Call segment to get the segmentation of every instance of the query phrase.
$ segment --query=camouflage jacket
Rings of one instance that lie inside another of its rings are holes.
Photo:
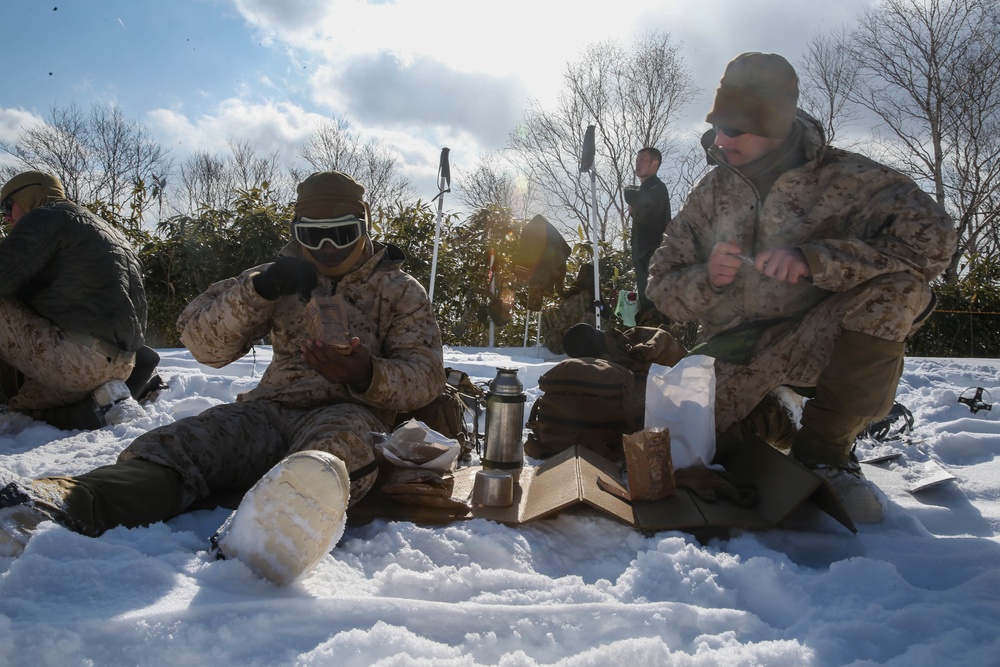
[[[308,315],[305,302],[297,295],[284,296],[272,301],[261,298],[252,285],[252,278],[270,265],[262,265],[243,272],[240,276],[215,283],[186,307],[177,323],[180,338],[198,361],[217,369],[241,357],[265,335],[270,334],[274,357],[255,388],[239,396],[237,400],[271,399],[290,407],[306,409],[345,401],[372,407],[389,423],[395,414],[424,406],[443,392],[445,383],[441,335],[425,291],[418,281],[401,270],[403,253],[395,247],[376,244],[374,255],[357,269],[341,278],[336,286],[322,273],[313,294],[329,295],[338,290],[346,301],[351,335],[359,337],[371,353],[374,371],[371,386],[362,394],[343,384],[333,384],[305,365],[299,350],[309,337]],[[297,244],[288,244],[281,255],[302,253]]]
[[[807,163],[780,175],[762,202],[750,182],[735,169],[720,163],[694,187],[680,212],[669,223],[661,245],[652,257],[647,295],[660,311],[679,322],[699,321],[706,337],[748,322],[799,317],[832,293],[843,292],[883,274],[907,272],[929,283],[945,270],[957,246],[953,221],[942,208],[907,176],[862,156],[826,145],[820,124],[800,115],[798,122],[803,123]],[[804,253],[812,275],[811,281],[793,285],[766,277],[746,265],[733,283],[718,290],[709,284],[707,263],[715,243],[722,241],[736,241],[748,256],[772,247],[795,247]]]

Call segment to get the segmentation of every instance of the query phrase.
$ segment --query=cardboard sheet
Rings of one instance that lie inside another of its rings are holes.
[[[619,465],[581,446],[570,448],[535,467],[525,467],[515,491],[513,504],[508,507],[472,507],[470,502],[473,483],[478,466],[461,469],[455,473],[455,489],[448,507],[432,507],[405,503],[382,497],[376,491],[348,512],[351,523],[366,522],[376,518],[410,520],[421,523],[436,523],[473,518],[483,518],[510,525],[517,525],[544,518],[576,505],[583,504],[641,530],[681,530],[695,532],[707,529],[728,529],[739,528],[762,530],[778,525],[804,502],[812,502],[854,533],[855,528],[846,511],[827,482],[760,440],[754,439],[742,443],[730,468],[731,472],[756,485],[761,500],[755,508],[742,508],[726,501],[704,502],[683,488],[674,496],[651,502],[629,502]]]

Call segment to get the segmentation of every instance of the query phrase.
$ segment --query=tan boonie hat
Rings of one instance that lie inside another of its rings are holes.
[[[755,52],[740,54],[729,63],[717,89],[713,106],[705,120],[712,125],[729,128],[764,137],[780,139],[788,136],[795,118],[798,96],[798,80],[795,70],[787,60],[780,55]]]
[[[0,202],[10,197],[18,202],[25,213],[34,209],[50,200],[66,198],[62,183],[57,176],[39,171],[28,171],[17,175],[10,179],[0,190]]]
[[[367,221],[367,208],[363,200],[365,188],[349,176],[338,171],[313,173],[297,186],[297,199],[294,210],[296,218],[306,217],[316,219],[328,219],[353,214]]]

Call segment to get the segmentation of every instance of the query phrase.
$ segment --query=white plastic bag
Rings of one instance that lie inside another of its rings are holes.
[[[415,419],[411,419],[399,425],[387,439],[377,445],[382,451],[388,461],[399,468],[420,468],[437,472],[443,474],[453,470],[461,450],[458,441],[447,437]]]
[[[710,465],[716,449],[714,411],[715,387],[714,358],[703,355],[689,355],[672,367],[653,364],[649,369],[646,388],[645,428],[664,427],[669,429],[671,441],[671,456],[675,470],[698,465]]]

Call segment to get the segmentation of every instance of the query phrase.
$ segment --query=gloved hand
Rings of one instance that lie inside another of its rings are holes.
[[[299,294],[303,300],[308,301],[312,291],[317,286],[317,275],[315,266],[304,259],[293,257],[283,257],[276,260],[271,266],[261,273],[253,277],[252,282],[255,290],[262,297],[269,300],[273,300],[285,295]]]
[[[630,185],[623,188],[623,197],[626,203],[631,206],[638,202],[640,191],[638,186]]]
[[[713,503],[721,499],[731,502],[741,507],[748,508],[756,506],[759,499],[756,486],[751,483],[740,481],[728,472],[716,470],[701,466],[694,466],[674,471],[676,487],[686,489],[705,502]]]

